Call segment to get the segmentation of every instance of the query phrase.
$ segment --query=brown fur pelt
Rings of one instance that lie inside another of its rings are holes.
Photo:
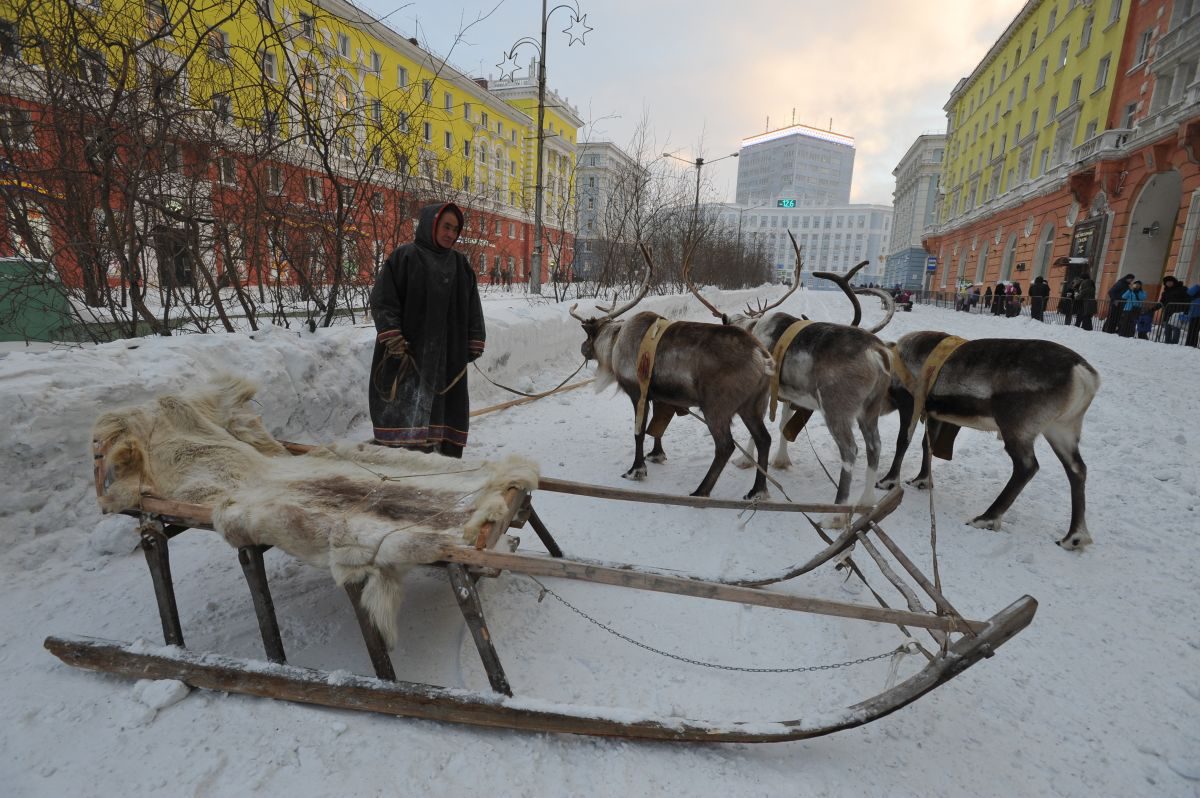
[[[233,547],[261,544],[276,546],[311,564],[329,568],[337,584],[363,582],[363,602],[389,645],[394,645],[402,578],[411,564],[435,562],[449,549],[474,538],[484,523],[501,519],[506,508],[505,491],[510,487],[535,488],[539,477],[536,463],[515,456],[496,463],[462,461],[436,455],[365,445],[332,444],[295,457],[268,433],[248,404],[257,387],[242,378],[224,377],[194,394],[162,396],[150,403],[103,414],[94,425],[93,440],[107,454],[108,484],[100,505],[109,513],[137,507],[142,495],[210,506],[214,527]]]

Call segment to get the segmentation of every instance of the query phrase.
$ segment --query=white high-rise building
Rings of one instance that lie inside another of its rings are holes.
[[[925,288],[925,275],[932,272],[928,269],[929,257],[922,244],[922,237],[926,227],[936,223],[936,213],[941,175],[946,145],[946,136],[942,134],[922,134],[916,139],[892,173],[895,177],[893,234],[883,282],[888,288],[898,284],[904,288],[917,290]]]
[[[849,204],[855,154],[854,139],[848,136],[803,125],[792,126],[744,139],[739,150],[736,202],[745,206],[783,202],[782,207],[824,207]]]

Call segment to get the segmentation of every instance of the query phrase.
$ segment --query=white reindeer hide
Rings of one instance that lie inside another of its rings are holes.
[[[363,602],[390,647],[396,640],[396,615],[402,595],[399,585],[409,565],[440,560],[444,552],[474,538],[484,523],[499,520],[506,509],[505,491],[510,487],[535,488],[539,474],[535,463],[515,456],[496,463],[475,462],[376,446],[335,444],[318,448],[303,456],[293,456],[268,433],[247,405],[257,387],[238,377],[225,377],[195,394],[161,396],[152,403],[103,414],[94,427],[93,438],[107,455],[109,484],[100,505],[109,513],[137,507],[143,494],[211,507],[214,527],[234,547],[260,543],[275,546],[313,565],[329,568],[337,584],[363,582]]]

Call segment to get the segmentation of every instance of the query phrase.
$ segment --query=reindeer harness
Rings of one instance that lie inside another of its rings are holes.
[[[908,434],[912,435],[918,420],[924,421],[927,414],[925,407],[927,395],[936,383],[942,367],[951,354],[968,340],[958,336],[948,336],[937,344],[923,362],[919,375],[915,378],[906,366],[895,348],[891,349],[892,366],[904,387],[911,393],[914,399],[913,415],[910,420]]]
[[[657,347],[667,327],[673,323],[670,319],[659,317],[650,326],[644,335],[639,347],[636,363],[636,371],[639,388],[639,395],[636,407],[635,420],[635,434],[639,434],[643,426],[650,382],[652,377]]]

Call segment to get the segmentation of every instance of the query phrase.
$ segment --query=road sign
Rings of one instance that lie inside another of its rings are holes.
[[[926,267],[928,272],[936,271],[937,267],[937,256],[927,256]]]

